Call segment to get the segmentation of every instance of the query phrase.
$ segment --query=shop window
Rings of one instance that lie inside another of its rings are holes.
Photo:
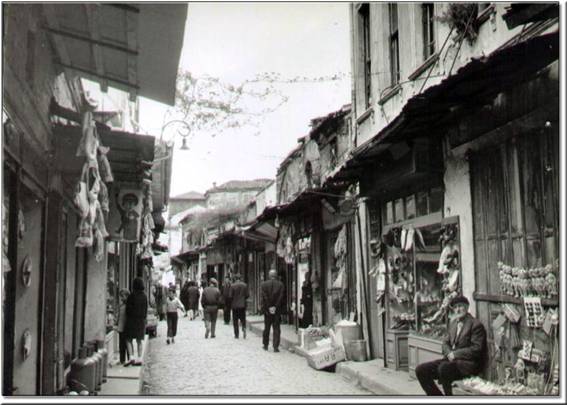
[[[398,84],[400,79],[399,45],[398,15],[398,5],[395,3],[388,3],[389,23],[389,39],[390,61],[390,69],[391,85]]]
[[[426,60],[435,53],[435,45],[434,22],[434,3],[425,3],[421,5],[422,13],[422,20],[423,42],[423,50],[424,60]]]

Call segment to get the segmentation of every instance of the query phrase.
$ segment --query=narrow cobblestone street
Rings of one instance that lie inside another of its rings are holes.
[[[220,315],[215,339],[204,339],[204,323],[199,319],[190,322],[188,318],[180,317],[177,336],[174,344],[167,345],[165,339],[167,326],[165,320],[158,323],[158,337],[150,340],[149,353],[146,364],[146,382],[149,386],[147,392],[151,395],[372,395],[367,391],[353,385],[336,374],[312,369],[302,357],[284,350],[275,354],[271,346],[268,352],[262,350],[260,337],[248,332],[247,339],[234,339],[232,325],[225,325]]]

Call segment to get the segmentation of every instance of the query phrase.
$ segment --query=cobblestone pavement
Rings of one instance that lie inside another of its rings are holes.
[[[165,320],[158,323],[158,337],[150,340],[148,357],[146,361],[145,383],[149,385],[145,391],[151,395],[350,395],[372,395],[370,392],[355,386],[336,374],[312,369],[302,357],[284,350],[279,353],[274,353],[271,345],[268,353],[262,349],[261,338],[248,331],[247,339],[234,339],[232,325],[225,325],[220,315],[215,339],[204,339],[204,323],[199,319],[191,321],[187,318],[180,316],[175,344],[167,345],[165,339],[167,327]]]

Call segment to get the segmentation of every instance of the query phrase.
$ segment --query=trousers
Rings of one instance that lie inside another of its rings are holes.
[[[246,330],[246,309],[244,308],[236,308],[232,310],[233,323],[234,333],[235,337],[239,337],[239,319],[242,326],[242,330]]]
[[[279,348],[280,340],[280,329],[281,315],[278,311],[274,314],[270,314],[269,312],[264,314],[264,323],[263,340],[263,344],[266,348],[269,345],[270,329],[273,328],[273,345],[274,349]]]
[[[229,324],[230,323],[231,313],[230,305],[225,305],[223,309],[223,313],[224,321],[225,324]]]
[[[218,307],[216,306],[206,306],[204,309],[204,318],[207,335],[208,336],[209,331],[211,335],[213,337],[215,336],[216,324],[218,312]]]
[[[124,332],[119,332],[119,351],[120,363],[125,363],[127,359],[128,361],[130,358],[130,356],[128,352],[126,336]]]
[[[177,332],[178,317],[178,313],[176,312],[167,312],[167,337],[175,337]]]
[[[439,396],[443,395],[433,380],[438,380],[441,385],[442,385],[445,395],[452,395],[452,382],[465,378],[468,375],[463,375],[459,370],[455,361],[450,361],[446,359],[441,359],[419,364],[415,370],[416,376],[422,388],[428,396]]]

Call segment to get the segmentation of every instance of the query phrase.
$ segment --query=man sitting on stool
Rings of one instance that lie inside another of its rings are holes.
[[[452,300],[450,305],[454,313],[454,318],[449,322],[448,335],[442,344],[443,359],[436,360],[418,365],[415,372],[421,386],[427,395],[437,396],[443,395],[433,380],[437,379],[442,386],[446,395],[452,395],[452,382],[470,376],[479,374],[482,370],[486,347],[486,332],[482,323],[468,313],[469,305],[468,299],[463,296],[457,296]]]

